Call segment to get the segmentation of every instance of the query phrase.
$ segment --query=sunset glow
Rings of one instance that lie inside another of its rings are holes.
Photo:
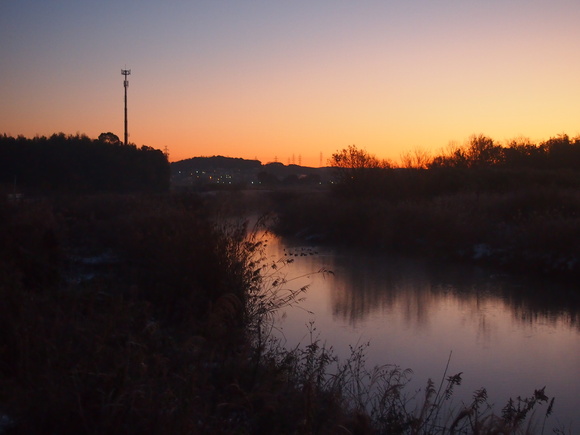
[[[169,150],[171,162],[195,156],[219,155],[318,166],[338,150],[354,143],[381,158],[398,160],[401,154],[419,148],[439,152],[451,141],[462,143],[472,134],[485,134],[500,142],[524,135],[537,142],[562,133],[580,135],[580,57],[576,54],[580,41],[580,2],[568,0],[458,1],[389,0],[358,2],[330,1],[305,2],[227,1],[104,1],[100,2],[19,0],[0,2],[0,133],[26,136],[81,133],[95,138],[103,131],[123,136],[123,68],[131,69],[128,93],[130,142]]]

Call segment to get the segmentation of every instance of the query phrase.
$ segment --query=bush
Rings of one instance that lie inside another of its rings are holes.
[[[279,308],[299,302],[304,288],[294,289],[283,273],[290,260],[267,260],[262,253],[266,240],[247,230],[245,223],[220,223],[206,211],[212,209],[199,197],[96,196],[62,198],[0,207],[0,221],[4,226],[1,260],[0,365],[0,431],[31,434],[132,433],[358,433],[443,434],[442,424],[452,424],[458,433],[502,427],[514,433],[522,428],[533,407],[548,400],[542,389],[531,398],[508,403],[501,418],[490,415],[485,406],[485,391],[477,392],[473,403],[451,420],[443,405],[461,379],[459,375],[446,377],[446,389],[429,382],[419,407],[413,407],[414,399],[405,397],[404,388],[411,372],[391,365],[368,370],[364,361],[365,347],[353,348],[351,358],[341,362],[319,342],[312,324],[307,346],[286,350],[270,336],[274,317]],[[13,257],[13,249],[22,249],[23,256]],[[53,234],[47,244],[46,233]]]

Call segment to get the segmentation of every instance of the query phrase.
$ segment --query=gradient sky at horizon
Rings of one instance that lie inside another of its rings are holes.
[[[564,133],[574,136],[580,134],[580,55],[580,3],[576,0],[377,0],[362,1],[330,0],[284,2],[255,0],[171,1],[0,0],[0,133],[30,137],[55,133],[97,135],[110,131],[123,138],[123,68],[131,69],[129,92],[129,140],[136,144],[168,149],[171,161],[197,156],[219,155],[316,166],[325,164],[331,154],[353,143],[379,157],[397,161],[402,153],[420,149],[440,152],[451,140],[462,144],[472,134],[486,134],[501,143],[521,135],[537,142]]]

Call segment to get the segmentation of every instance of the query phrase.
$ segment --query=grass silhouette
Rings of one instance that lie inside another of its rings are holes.
[[[206,197],[176,195],[105,195],[56,197],[11,203],[0,202],[0,284],[0,415],[0,428],[3,433],[118,434],[274,433],[351,434],[535,433],[527,422],[538,406],[550,401],[541,389],[529,398],[509,402],[501,416],[494,416],[486,406],[485,389],[475,393],[473,403],[453,414],[444,407],[462,376],[444,374],[440,388],[429,380],[423,400],[406,396],[405,387],[412,372],[393,366],[366,368],[364,346],[354,348],[347,361],[340,361],[319,340],[312,324],[309,344],[287,350],[272,338],[273,316],[280,307],[298,303],[305,288],[294,289],[283,273],[291,259],[271,262],[262,254],[265,241]]]

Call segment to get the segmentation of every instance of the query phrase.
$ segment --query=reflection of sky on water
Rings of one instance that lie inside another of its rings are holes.
[[[555,422],[554,416],[567,423],[573,418],[579,405],[580,379],[577,374],[580,363],[580,325],[577,306],[572,308],[566,298],[545,290],[546,283],[527,283],[503,277],[492,277],[484,270],[464,265],[435,264],[413,259],[369,256],[362,254],[321,251],[316,255],[292,256],[295,261],[287,271],[287,277],[307,275],[291,285],[310,285],[301,309],[287,310],[285,319],[280,322],[281,331],[290,346],[309,341],[306,325],[313,319],[320,339],[333,347],[341,359],[349,356],[349,346],[371,341],[366,357],[369,365],[392,363],[414,370],[413,390],[422,388],[429,377],[439,382],[451,351],[452,357],[448,375],[463,372],[464,381],[458,392],[458,400],[469,400],[473,391],[485,385],[493,402],[502,407],[510,396],[526,396],[545,385],[547,394],[556,396],[556,412],[550,420]],[[280,245],[272,240],[268,249],[271,259],[301,251]],[[315,274],[322,268],[332,270],[334,275]]]

